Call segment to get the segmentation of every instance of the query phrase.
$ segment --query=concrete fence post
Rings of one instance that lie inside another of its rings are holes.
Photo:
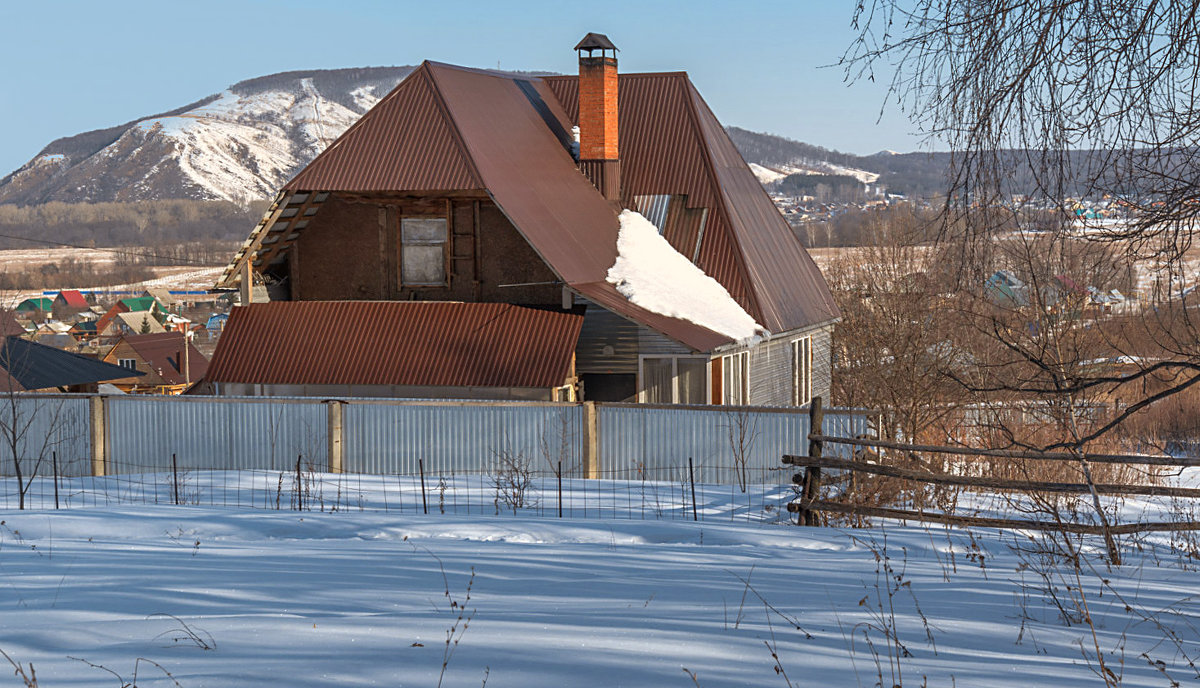
[[[106,449],[108,416],[107,411],[107,399],[101,395],[89,396],[89,425],[90,447],[91,471],[94,476],[106,476],[107,453]]]
[[[583,402],[583,459],[584,477],[590,479],[600,479],[600,444],[598,428],[598,414],[595,402]]]
[[[327,401],[327,419],[328,453],[329,472],[339,474],[343,472],[343,447],[344,431],[343,414],[344,402],[338,401]]]

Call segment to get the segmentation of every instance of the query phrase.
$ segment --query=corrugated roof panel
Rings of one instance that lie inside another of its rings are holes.
[[[181,384],[187,382],[194,382],[202,378],[206,373],[209,360],[188,340],[187,375],[183,369],[182,348],[185,338],[181,332],[166,332],[162,333],[125,336],[124,341],[129,345],[160,374],[166,384]]]
[[[506,304],[341,301],[337,302],[275,302],[238,307],[232,311],[206,375],[208,381],[259,384],[400,385],[467,387],[556,387],[568,377],[583,318],[572,313],[532,309]]]
[[[619,134],[623,198],[639,195],[687,194],[687,207],[709,209],[704,235],[696,261],[697,266],[723,285],[743,308],[767,327],[747,285],[747,278],[736,243],[732,240],[722,198],[716,189],[717,181],[706,153],[706,142],[700,130],[690,95],[691,87],[685,72],[651,74],[623,74],[619,76]],[[578,120],[578,79],[572,76],[543,78],[574,122]]]
[[[618,224],[615,210],[578,170],[564,140],[570,124],[548,88],[536,80],[433,63],[426,63],[481,178],[496,204],[545,261],[566,283],[600,281],[615,261]]]
[[[735,242],[747,275],[748,297],[758,305],[759,323],[775,333],[839,318],[840,312],[818,268],[747,165],[721,125],[690,82],[688,86],[701,134],[705,142]]]
[[[480,189],[484,188],[462,149],[456,133],[447,123],[426,63],[412,73],[357,122],[284,187],[291,190],[351,191]]]

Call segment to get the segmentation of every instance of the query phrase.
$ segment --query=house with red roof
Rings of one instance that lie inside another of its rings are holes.
[[[390,372],[374,380],[383,387],[471,388],[472,394],[507,399],[527,381],[522,375],[544,365],[539,390],[569,385],[571,399],[659,403],[801,405],[830,389],[830,333],[841,315],[822,276],[685,72],[619,74],[615,47],[605,35],[589,34],[576,46],[579,76],[528,76],[425,62],[284,186],[220,278],[217,289],[242,289],[244,303],[264,284],[271,302],[234,309],[213,358],[213,373],[225,389],[258,393],[359,384],[362,366]],[[385,347],[386,363],[357,348],[359,310],[364,302],[443,304],[429,308],[393,309],[377,315],[425,348],[418,354],[400,343]],[[345,365],[302,365],[294,343],[307,335],[312,349],[343,355]],[[472,362],[504,374],[497,377],[455,377]],[[498,303],[514,307],[503,320],[487,320]],[[572,352],[572,369],[561,368],[562,351]],[[439,373],[430,379],[417,374],[428,366]],[[476,329],[456,330],[463,322],[480,323]],[[566,316],[577,328],[543,314]],[[328,332],[325,318],[344,325]]]
[[[60,319],[73,314],[88,311],[91,306],[81,292],[77,290],[63,290],[56,295],[52,303],[52,310],[56,318]]]

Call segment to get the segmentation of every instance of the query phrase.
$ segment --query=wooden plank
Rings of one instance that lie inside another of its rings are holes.
[[[942,473],[933,473],[879,464],[825,457],[797,456],[784,456],[783,463],[796,466],[842,469],[936,484],[1020,491],[1071,493],[1088,493],[1091,489],[1084,483],[1046,482],[965,476]],[[1097,492],[1105,494],[1161,496],[1200,498],[1200,489],[1166,486],[1142,485],[1096,484]]]
[[[830,443],[866,447],[880,447],[912,452],[950,454],[964,456],[984,456],[988,457],[1062,461],[1078,461],[1080,457],[1070,453],[1014,450],[980,449],[961,447],[926,445],[915,445],[868,438],[849,438],[810,434],[810,441],[814,439]],[[1106,463],[1175,466],[1200,466],[1200,458],[1141,455],[1101,454],[1085,454],[1081,457],[1092,463]]]
[[[1103,534],[1104,528],[1099,525],[1037,521],[1017,519],[1002,519],[979,517],[955,516],[939,513],[931,513],[820,501],[809,505],[815,510],[909,521],[930,522],[964,526],[1065,532],[1085,534]],[[1192,521],[1129,523],[1110,526],[1109,531],[1114,534],[1127,534],[1143,532],[1161,532],[1200,531],[1200,522]],[[788,503],[788,512],[796,512],[802,507],[796,503]]]

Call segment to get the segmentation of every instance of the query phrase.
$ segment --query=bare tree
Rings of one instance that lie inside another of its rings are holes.
[[[67,407],[65,399],[25,392],[12,372],[28,364],[17,351],[28,351],[5,345],[0,351],[0,450],[7,455],[17,485],[18,509],[25,509],[29,492],[36,477],[47,470],[55,453],[66,458],[64,451],[81,432],[79,418]]]
[[[1124,400],[1124,406],[1105,422],[1047,441],[1051,448],[1081,448],[1154,403],[1200,382],[1200,325],[1186,307],[1187,259],[1200,202],[1200,2],[1037,0],[1021,3],[960,3],[949,0],[860,0],[852,18],[859,37],[841,58],[849,78],[890,78],[890,93],[928,135],[932,145],[953,150],[940,230],[942,245],[955,247],[958,288],[986,304],[983,280],[1006,261],[1046,267],[1067,263],[1082,243],[1101,244],[1131,260],[1153,260],[1167,283],[1157,302],[1135,326],[1143,336],[1081,337],[1082,318],[1067,325],[1060,307],[1039,298],[1055,273],[1042,271],[1040,284],[1030,283],[1025,312],[1005,319],[979,305],[971,307],[977,333],[990,335],[1008,358],[999,369],[1031,368],[1033,374],[1008,379],[1008,387],[1021,395],[1073,400],[1099,393]],[[1063,351],[1060,336],[1066,332],[1079,343],[1102,341],[1109,350],[1138,364],[1120,372],[1084,365],[1083,349]],[[1080,215],[1079,199],[1103,199],[1122,217],[1117,222],[1096,222]],[[993,380],[963,380],[976,389],[996,386]],[[1031,328],[1054,325],[1029,338]],[[1045,323],[1047,313],[1060,321]]]

